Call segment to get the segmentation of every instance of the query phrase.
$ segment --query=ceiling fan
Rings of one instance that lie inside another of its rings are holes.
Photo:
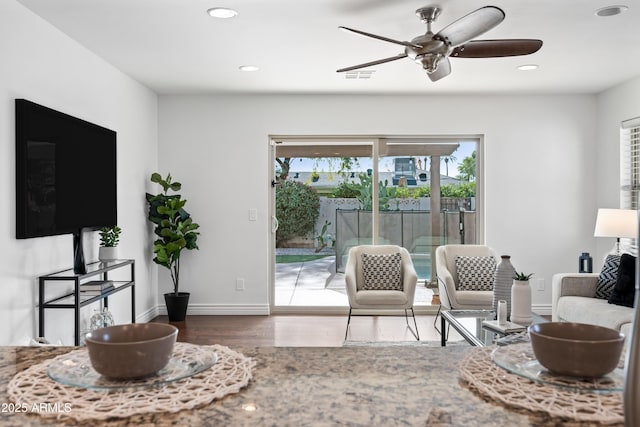
[[[494,6],[487,6],[480,8],[457,20],[435,34],[431,31],[431,25],[439,16],[441,9],[436,6],[428,6],[416,10],[416,14],[427,26],[427,32],[414,38],[410,42],[397,40],[342,26],[338,28],[368,37],[404,46],[404,52],[394,56],[340,69],[336,72],[351,71],[408,57],[422,66],[432,81],[436,81],[450,74],[451,68],[449,57],[466,58],[483,58],[516,56],[532,54],[539,50],[543,44],[542,40],[526,39],[471,40],[495,27],[504,20],[505,14],[503,10]]]

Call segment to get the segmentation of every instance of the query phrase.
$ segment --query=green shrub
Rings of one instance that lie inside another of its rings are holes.
[[[356,184],[347,182],[343,182],[335,188],[331,194],[331,197],[336,198],[356,198],[360,193],[360,189],[361,185]]]
[[[428,186],[424,186],[422,187],[418,187],[417,191],[416,192],[416,197],[430,197],[430,187]]]
[[[469,183],[463,183],[459,185],[447,184],[441,186],[441,196],[444,197],[460,198],[475,197],[475,182],[471,182]]]
[[[278,247],[283,242],[297,236],[304,236],[313,230],[319,214],[320,204],[319,195],[309,186],[299,182],[286,180],[280,185],[276,187],[276,215],[279,223],[276,235],[276,243]]]

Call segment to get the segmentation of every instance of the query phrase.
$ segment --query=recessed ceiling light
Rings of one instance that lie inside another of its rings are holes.
[[[628,6],[624,5],[612,5],[614,6],[609,6],[598,9],[595,12],[596,15],[602,17],[614,16],[622,13],[628,10]]]
[[[529,71],[538,69],[539,66],[535,64],[524,64],[526,65],[521,65],[517,67],[518,70],[525,71]]]
[[[244,65],[239,67],[239,68],[241,71],[252,72],[260,70],[258,69],[260,68],[254,65]]]
[[[207,10],[207,13],[211,16],[217,18],[225,19],[232,18],[238,15],[237,11],[233,9],[221,7],[215,7]]]

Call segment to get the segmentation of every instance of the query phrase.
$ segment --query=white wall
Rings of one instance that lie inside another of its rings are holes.
[[[183,260],[183,290],[192,291],[192,310],[211,313],[259,311],[268,305],[268,269],[270,173],[268,134],[318,135],[347,134],[437,135],[450,134],[481,134],[485,136],[486,180],[486,242],[501,253],[510,254],[515,267],[545,279],[546,291],[534,293],[534,304],[550,304],[550,285],[552,273],[577,271],[578,257],[582,251],[594,252],[593,214],[596,208],[594,189],[596,185],[596,97],[591,96],[272,96],[160,96],[159,101],[159,169],[164,174],[169,171],[182,183],[188,209],[201,225],[200,250],[186,254]],[[169,276],[162,270],[159,274],[159,293],[169,290]],[[258,222],[248,222],[248,208],[258,208]],[[234,290],[237,276],[246,279],[246,291]]]
[[[37,276],[72,267],[72,236],[62,236],[20,240],[15,239],[15,129],[14,98],[24,98],[118,131],[118,206],[119,224],[124,230],[120,247],[120,256],[136,259],[137,311],[142,321],[155,314],[156,301],[155,269],[150,264],[149,229],[146,220],[144,194],[147,189],[147,177],[157,164],[157,96],[81,46],[13,0],[0,2],[0,157],[0,191],[4,202],[0,210],[0,286],[2,294],[0,301],[0,346],[18,342],[24,337],[37,337]],[[62,313],[49,311],[47,317],[47,338],[54,340],[62,339],[65,344],[73,344],[72,312]],[[112,298],[111,305],[118,323],[130,320],[128,297],[124,292]],[[85,255],[88,261],[97,260],[97,233],[90,233],[85,240]],[[88,318],[95,307],[86,307],[82,318]],[[95,169],[99,172],[98,160]]]
[[[640,116],[640,77],[632,80],[619,85],[599,94],[597,100],[598,111],[597,118],[597,130],[596,155],[597,161],[594,172],[597,176],[597,208],[620,208],[620,125],[622,121]],[[597,255],[594,259],[594,269],[601,267],[603,258],[613,247],[616,239],[597,238]],[[592,221],[595,226],[596,211],[592,215]]]

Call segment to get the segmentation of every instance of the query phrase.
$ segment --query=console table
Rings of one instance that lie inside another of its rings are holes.
[[[45,337],[45,309],[74,309],[74,342],[76,346],[80,344],[80,308],[100,300],[104,300],[104,306],[108,308],[108,297],[127,288],[131,288],[131,322],[135,324],[135,261],[131,259],[125,259],[105,262],[96,262],[88,264],[86,273],[80,274],[74,273],[73,268],[39,277],[39,333],[40,337]],[[80,285],[91,279],[108,280],[109,272],[129,267],[129,276],[127,280],[119,281],[113,281],[114,287],[98,295],[83,295],[80,291]],[[45,288],[57,283],[66,283],[68,288],[68,282],[73,282],[73,290],[64,290],[61,294],[46,300]]]

